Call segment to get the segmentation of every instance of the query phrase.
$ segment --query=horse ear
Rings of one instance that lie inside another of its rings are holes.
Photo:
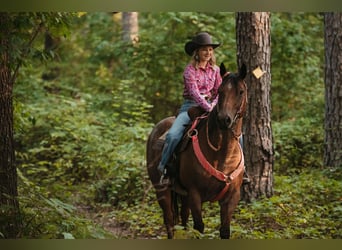
[[[222,78],[227,71],[225,66],[223,62],[220,64],[220,74]]]
[[[240,75],[241,79],[244,79],[246,77],[247,73],[247,69],[245,64],[243,63],[239,70],[239,77]]]

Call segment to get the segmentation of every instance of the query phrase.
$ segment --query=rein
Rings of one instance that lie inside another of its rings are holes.
[[[195,155],[204,169],[212,176],[213,176],[220,181],[225,182],[225,186],[218,195],[211,200],[213,203],[213,201],[217,201],[221,199],[227,191],[230,185],[231,181],[232,181],[243,171],[244,167],[244,159],[242,150],[240,144],[238,144],[240,149],[241,157],[240,161],[238,165],[234,171],[228,175],[227,175],[221,171],[220,171],[215,168],[209,163],[201,150],[199,143],[198,136],[198,132],[196,128],[200,120],[208,117],[208,115],[202,115],[204,116],[197,117],[193,123],[189,131],[188,132],[188,137],[192,137],[192,143]],[[234,131],[233,134],[235,134]]]

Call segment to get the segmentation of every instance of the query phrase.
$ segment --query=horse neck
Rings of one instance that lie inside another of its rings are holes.
[[[209,115],[208,119],[207,142],[208,146],[211,148],[213,153],[215,152],[218,162],[216,167],[220,170],[226,172],[228,169],[225,168],[236,168],[235,163],[230,167],[228,162],[235,162],[240,159],[240,155],[239,136],[241,135],[242,123],[242,119],[238,119],[233,126],[233,130],[229,128],[224,130],[220,129],[216,121],[217,119],[215,112],[214,112]],[[209,145],[212,144],[212,146]]]

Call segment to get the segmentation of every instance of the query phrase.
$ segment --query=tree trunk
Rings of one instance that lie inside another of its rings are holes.
[[[324,30],[325,56],[325,104],[324,149],[324,166],[336,168],[342,167],[342,27],[342,13],[325,13],[324,18],[325,26]]]
[[[244,131],[243,146],[246,170],[251,180],[249,184],[243,186],[241,192],[241,199],[249,202],[261,196],[271,197],[273,193],[273,168],[274,154],[271,121],[271,107],[270,88],[271,84],[270,63],[271,50],[270,27],[270,14],[266,12],[238,12],[236,18],[237,55],[238,65],[245,63],[248,70],[246,81],[248,89],[248,103],[247,112],[244,121]],[[261,69],[260,74],[251,74],[258,67]]]
[[[9,20],[7,13],[0,13],[0,25],[1,29],[0,34],[0,47],[3,48],[0,57],[1,58],[0,65],[0,231],[5,238],[16,238],[19,228],[19,204],[17,198],[18,194],[17,189],[17,174],[15,164],[14,165],[15,159],[13,140],[13,113],[12,92],[14,79],[12,79],[9,58],[9,52],[8,48],[9,42],[10,30],[7,29]]]
[[[138,42],[138,32],[139,28],[138,23],[138,12],[123,12],[122,20],[123,24],[123,40],[127,42],[130,42],[134,44]]]

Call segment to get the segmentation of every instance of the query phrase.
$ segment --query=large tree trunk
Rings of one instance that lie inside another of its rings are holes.
[[[248,106],[246,115],[244,119],[244,141],[243,145],[246,169],[251,181],[248,185],[244,185],[242,188],[241,198],[246,201],[249,202],[261,196],[271,197],[273,193],[273,168],[274,154],[271,121],[271,107],[270,88],[271,84],[270,63],[271,50],[270,27],[270,14],[265,12],[238,12],[236,18],[237,56],[239,66],[244,62],[248,69],[248,74],[246,78],[246,82],[248,87]],[[258,67],[264,72],[260,75],[251,73]]]
[[[325,31],[324,36],[325,40],[325,123],[324,132],[325,130],[324,139],[324,166],[336,168],[342,167],[342,13],[325,13],[324,17],[325,27]]]
[[[138,12],[123,12],[122,20],[123,26],[123,40],[127,42],[130,42],[134,44],[138,42],[138,32],[139,28],[138,23]]]
[[[0,13],[0,46],[2,50],[0,57],[0,136],[0,232],[7,238],[16,238],[19,228],[19,206],[17,198],[17,175],[16,168],[14,163],[15,159],[13,140],[13,113],[12,92],[14,79],[12,79],[9,58],[8,41],[10,34],[10,30],[7,29],[9,20],[8,18],[8,14],[4,13]]]

